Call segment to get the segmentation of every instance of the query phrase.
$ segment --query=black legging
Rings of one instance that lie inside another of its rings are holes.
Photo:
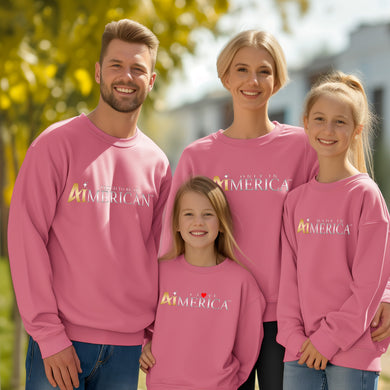
[[[264,336],[258,360],[255,365],[247,380],[238,390],[255,390],[255,376],[257,371],[257,376],[260,390],[283,390],[283,367],[284,348],[276,342],[277,326],[277,321],[273,322],[267,322],[263,323],[264,332]]]

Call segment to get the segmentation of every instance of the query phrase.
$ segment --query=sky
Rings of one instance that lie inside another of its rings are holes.
[[[297,7],[293,4],[289,4],[289,20],[291,33],[282,32],[281,20],[272,0],[231,0],[230,11],[219,19],[219,26],[226,34],[216,40],[209,31],[194,31],[194,39],[198,42],[195,56],[184,56],[183,70],[174,73],[174,81],[167,91],[166,100],[166,107],[176,107],[184,102],[192,102],[213,91],[222,89],[216,70],[216,59],[218,54],[229,39],[242,30],[251,29],[258,29],[270,31],[279,41],[285,53],[289,69],[299,68],[321,54],[334,54],[342,51],[348,46],[350,33],[360,25],[366,23],[390,22],[390,0],[310,0],[310,9],[304,16],[300,16]]]

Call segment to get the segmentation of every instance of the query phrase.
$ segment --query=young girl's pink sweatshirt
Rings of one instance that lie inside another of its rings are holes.
[[[286,347],[285,361],[298,360],[300,348],[308,337],[319,352],[336,365],[363,370],[380,371],[380,357],[388,346],[390,339],[378,343],[372,341],[370,325],[381,300],[390,272],[389,214],[384,200],[376,184],[365,174],[359,174],[334,183],[319,183],[315,179],[291,192],[286,199],[284,214],[282,265],[278,311],[278,342]]]
[[[279,285],[281,252],[280,235],[284,199],[289,191],[299,185],[307,182],[314,176],[317,165],[316,154],[309,144],[303,129],[281,124],[275,122],[275,128],[267,135],[254,139],[235,139],[225,136],[222,130],[194,142],[184,150],[176,169],[167,205],[166,217],[163,223],[163,229],[161,254],[166,253],[171,245],[170,218],[174,197],[178,188],[187,178],[197,175],[206,175],[222,186],[228,199],[234,219],[235,237],[243,253],[237,253],[238,258],[254,275],[268,303],[263,321],[276,321],[276,305]]]
[[[159,267],[159,298],[152,341],[152,352],[157,362],[150,370],[146,378],[147,390],[236,390],[248,377],[258,356],[263,335],[262,316],[265,306],[265,301],[252,275],[236,263],[228,259],[214,267],[197,267],[190,264],[181,256],[173,260],[161,261]]]
[[[142,344],[144,329],[153,321],[158,294],[158,276],[157,253],[160,236],[162,211],[169,192],[171,176],[167,158],[159,148],[138,129],[135,136],[129,139],[119,139],[108,135],[95,127],[84,114],[50,127],[35,140],[29,149],[15,184],[11,205],[8,230],[10,263],[17,300],[26,330],[39,344],[43,358],[54,354],[69,346],[72,340],[98,344],[127,345]]]

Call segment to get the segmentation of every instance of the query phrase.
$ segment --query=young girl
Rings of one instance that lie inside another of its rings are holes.
[[[278,340],[286,349],[285,359],[284,390],[357,389],[373,390],[377,388],[381,354],[386,350],[390,339],[375,343],[371,337],[370,324],[378,307],[390,273],[389,214],[384,200],[376,184],[368,175],[365,160],[367,156],[370,115],[366,96],[360,80],[354,76],[337,72],[320,81],[309,93],[304,110],[304,126],[311,145],[317,153],[319,164],[319,174],[308,183],[292,191],[287,197],[284,210],[282,266],[278,310]]]
[[[174,248],[159,264],[159,298],[152,340],[145,345],[140,359],[141,369],[147,373],[146,383],[149,390],[159,389],[216,390],[237,390],[238,386],[246,380],[258,355],[262,338],[261,322],[265,306],[265,301],[252,275],[236,262],[234,253],[235,243],[232,233],[231,213],[225,196],[220,187],[207,177],[194,177],[181,186],[175,197],[172,222],[172,230],[174,237]]]

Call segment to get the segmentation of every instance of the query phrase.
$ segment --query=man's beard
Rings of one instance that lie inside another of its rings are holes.
[[[130,113],[135,111],[142,105],[145,100],[147,95],[146,90],[144,96],[137,96],[136,93],[138,92],[134,92],[133,96],[129,97],[129,100],[124,99],[122,100],[116,98],[113,91],[111,91],[109,87],[105,83],[101,73],[100,78],[100,93],[103,100],[111,107],[115,110],[122,113]],[[121,86],[124,86],[130,89],[137,91],[137,88],[132,85],[125,84],[121,84]]]

